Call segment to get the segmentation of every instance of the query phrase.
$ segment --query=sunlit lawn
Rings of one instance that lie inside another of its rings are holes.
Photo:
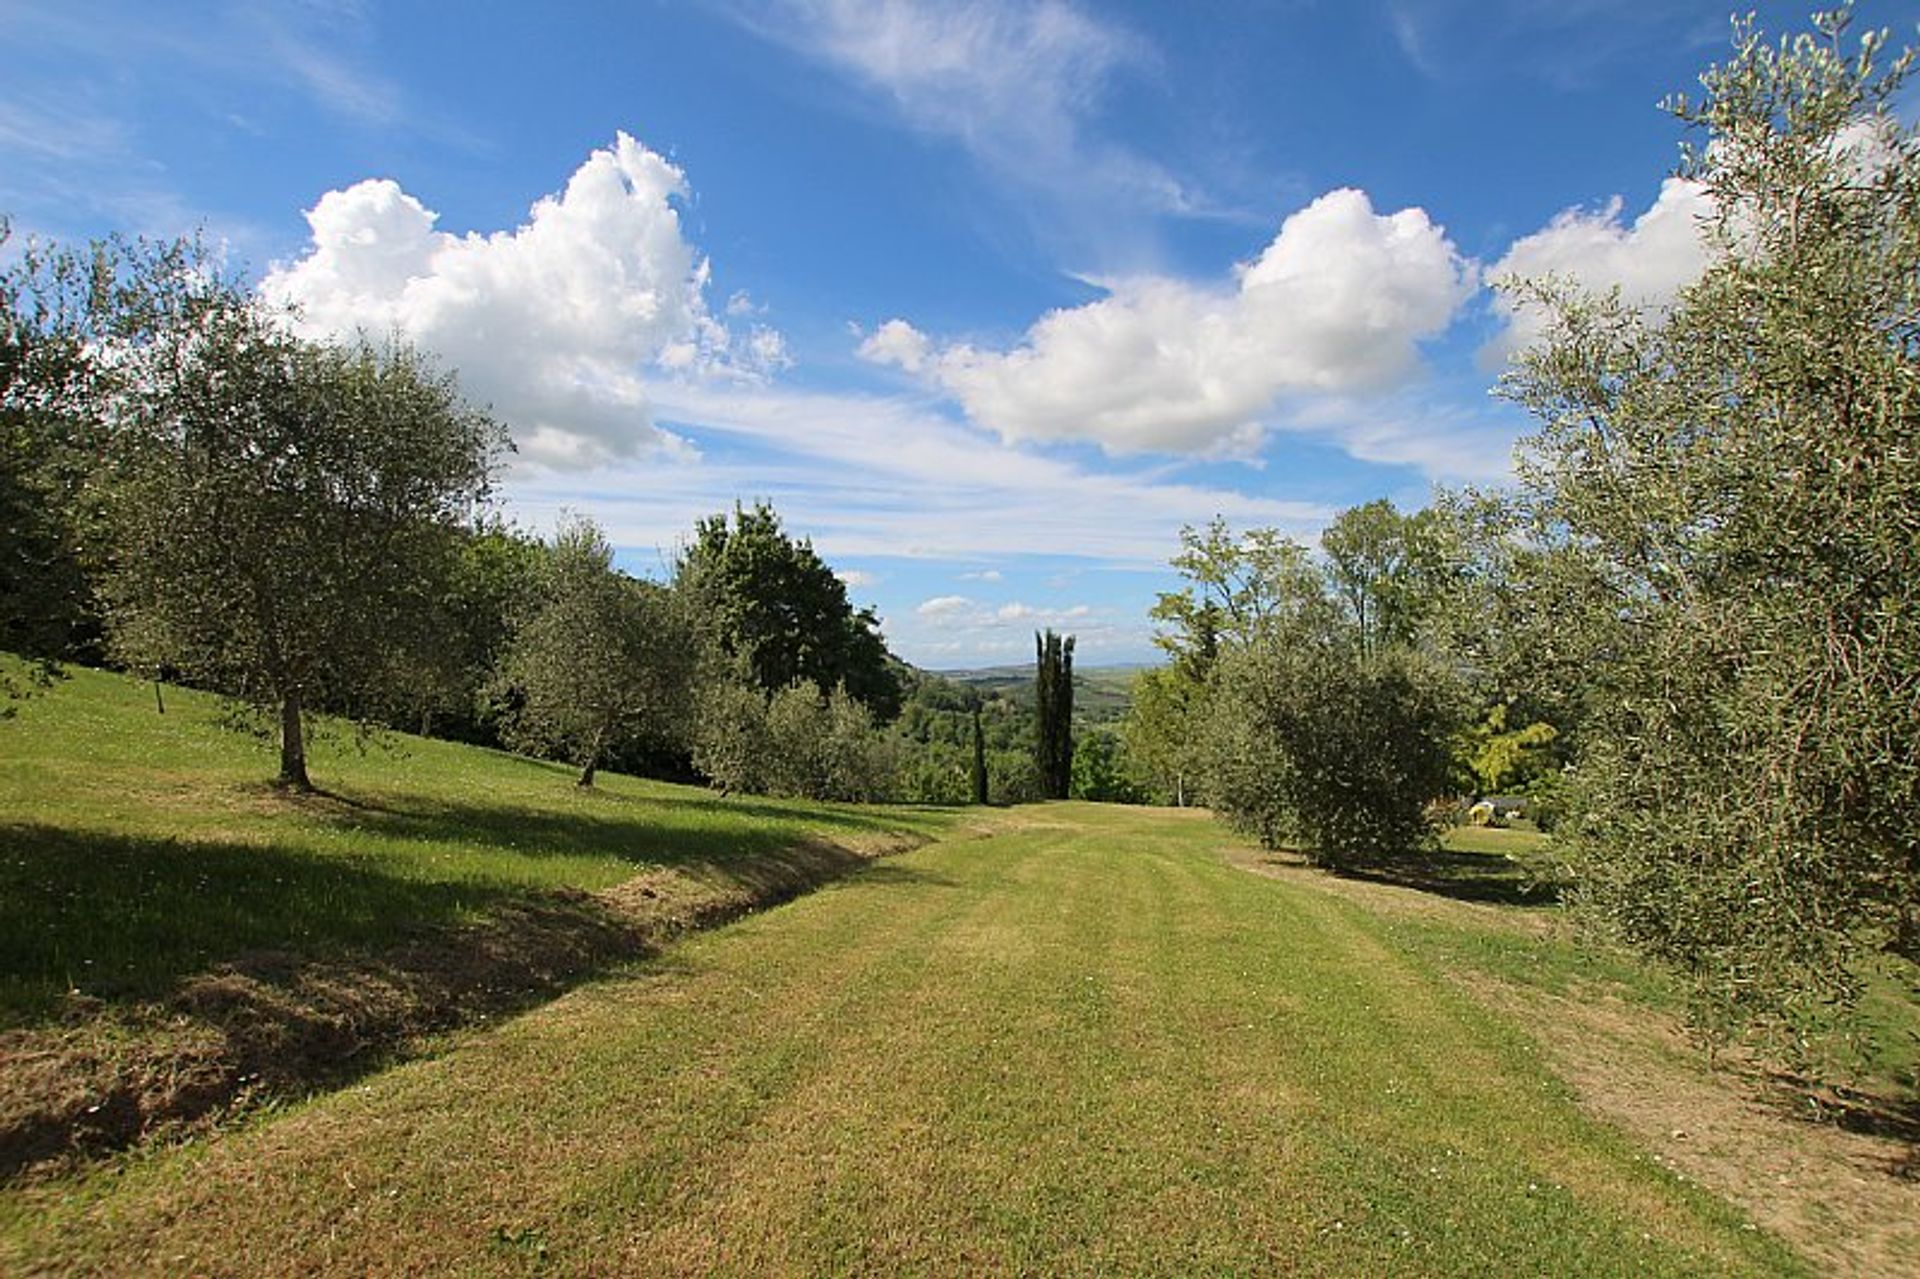
[[[1021,811],[1025,829],[921,847],[793,903],[675,947],[662,958],[415,1062],[219,1141],[0,1198],[0,1269],[245,1274],[951,1274],[1700,1275],[1801,1273],[1782,1246],[1579,1110],[1523,1032],[1469,997],[1434,964],[1434,937],[1397,938],[1395,926],[1337,894],[1228,866],[1219,829],[1199,815],[1061,805]]]

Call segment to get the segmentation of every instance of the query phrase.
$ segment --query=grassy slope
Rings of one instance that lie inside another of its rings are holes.
[[[1254,877],[1224,863],[1219,830],[1197,816],[1074,806],[1039,809],[1028,829],[924,847],[787,906],[679,946],[658,961],[367,1082],[213,1143],[154,1155],[110,1174],[8,1192],[0,1201],[0,1270],[341,1273],[850,1273],[1774,1274],[1800,1270],[1780,1246],[1580,1112],[1527,1038],[1441,975],[1432,930],[1403,942],[1404,925],[1302,879]]]
[[[378,945],[415,926],[474,922],[511,903],[562,888],[603,889],[660,867],[721,888],[752,879],[759,859],[814,835],[847,842],[944,829],[952,816],[931,811],[859,809],[739,798],[608,775],[589,793],[575,789],[569,769],[492,752],[399,736],[362,754],[344,734],[317,743],[310,764],[327,797],[290,801],[267,785],[275,759],[263,742],[210,728],[218,704],[204,695],[169,689],[164,716],[155,713],[152,686],[82,669],[0,725],[0,1000],[0,1028],[36,1024],[60,1013],[69,989],[113,1002],[158,997],[187,975],[264,946],[322,955],[345,946]]]

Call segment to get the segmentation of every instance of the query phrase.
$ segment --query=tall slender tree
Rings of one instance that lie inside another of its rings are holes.
[[[984,805],[988,803],[989,793],[984,734],[981,719],[980,704],[976,701],[972,708],[972,758],[970,779],[972,802],[977,805]]]
[[[1073,750],[1071,727],[1073,698],[1072,657],[1075,641],[1073,636],[1061,637],[1050,630],[1036,634],[1036,764],[1040,775],[1042,792],[1047,798],[1064,799],[1070,794]]]

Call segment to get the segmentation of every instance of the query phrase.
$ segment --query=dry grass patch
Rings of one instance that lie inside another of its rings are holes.
[[[1556,1070],[1572,1084],[1583,1104],[1633,1137],[1653,1159],[1731,1200],[1816,1262],[1823,1274],[1871,1279],[1904,1279],[1920,1272],[1920,1180],[1914,1177],[1912,1139],[1852,1131],[1810,1112],[1796,1113],[1774,1074],[1749,1058],[1722,1056],[1717,1070],[1674,1018],[1601,991],[1584,991],[1572,998],[1501,983],[1475,983],[1484,999],[1514,1015],[1542,1042]]]
[[[1628,981],[1569,978],[1584,963],[1614,970],[1629,962],[1617,955],[1575,951],[1570,929],[1551,911],[1490,905],[1376,881],[1339,877],[1307,866],[1303,858],[1231,845],[1222,854],[1235,867],[1351,903],[1377,919],[1478,937],[1506,935],[1561,952],[1531,973],[1509,961],[1500,976],[1469,962],[1440,964],[1450,983],[1508,1018],[1540,1045],[1555,1072],[1570,1085],[1582,1106],[1633,1139],[1649,1162],[1728,1198],[1761,1228],[1776,1233],[1817,1265],[1821,1273],[1872,1279],[1901,1279],[1920,1272],[1920,1191],[1914,1134],[1859,1131],[1835,1121],[1836,1110],[1812,1107],[1807,1090],[1744,1053],[1709,1054],[1664,1001],[1654,1004]]]

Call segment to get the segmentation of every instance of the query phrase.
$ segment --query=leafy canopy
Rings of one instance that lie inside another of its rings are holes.
[[[851,606],[844,584],[814,550],[809,540],[788,537],[771,505],[760,503],[701,520],[675,571],[675,586],[689,597],[713,641],[726,656],[741,664],[761,690],[769,694],[805,680],[824,695],[841,686],[883,719],[891,719],[900,709],[902,690],[872,611]]]
[[[1523,451],[1517,525],[1536,533],[1547,573],[1519,601],[1539,615],[1556,608],[1585,694],[1567,832],[1582,875],[1581,903],[1591,920],[1690,973],[1703,1010],[1724,1026],[1755,1020],[1803,1028],[1858,999],[1867,956],[1878,950],[1920,960],[1920,337],[1920,145],[1893,105],[1914,64],[1911,49],[1888,62],[1884,31],[1853,37],[1847,10],[1816,17],[1813,32],[1770,44],[1749,22],[1737,23],[1732,58],[1702,75],[1699,97],[1672,99],[1671,110],[1701,133],[1681,169],[1711,194],[1711,265],[1663,317],[1547,282],[1517,287],[1553,321],[1544,342],[1521,358],[1505,389],[1542,423]]]

